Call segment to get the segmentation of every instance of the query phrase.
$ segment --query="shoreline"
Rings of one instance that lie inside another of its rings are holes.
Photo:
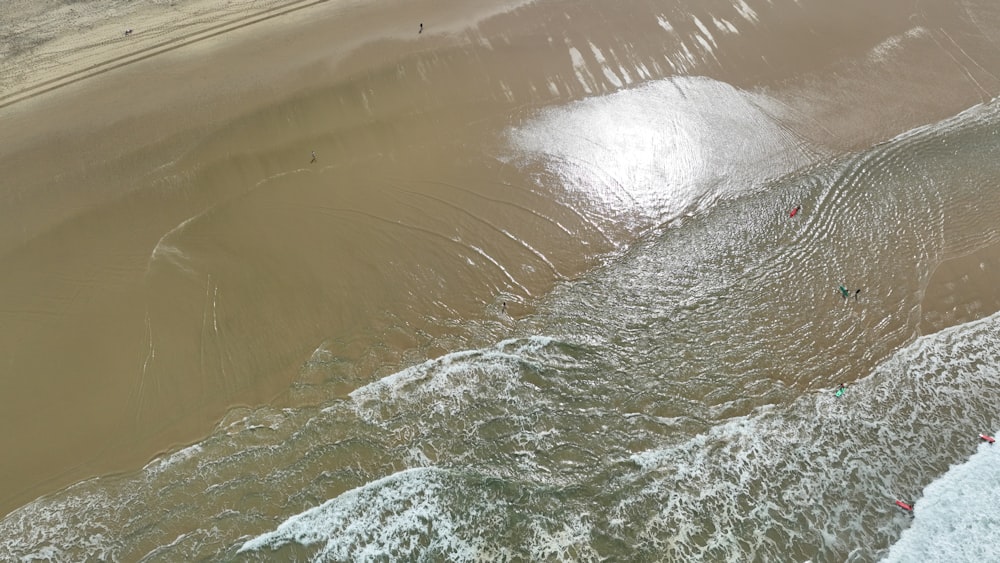
[[[668,47],[690,49],[672,36],[701,37],[698,23],[676,23],[660,37],[648,35],[660,27],[652,19],[627,42],[616,36],[631,20],[598,3],[580,5],[593,25],[584,38],[559,37],[563,8],[546,4],[507,13],[519,1],[480,10],[501,14],[489,20],[475,8],[451,13],[449,5],[425,19],[427,7],[361,6],[329,0],[266,3],[273,8],[228,22],[175,19],[175,12],[148,12],[129,21],[133,36],[96,41],[122,26],[119,20],[98,24],[89,35],[62,38],[49,46],[76,58],[41,71],[33,85],[3,86],[0,111],[13,125],[0,134],[0,170],[7,172],[15,193],[0,193],[0,259],[45,278],[101,281],[99,289],[57,286],[51,293],[82,320],[37,330],[34,318],[10,323],[11,344],[33,329],[61,343],[109,316],[105,308],[129,309],[89,344],[113,358],[83,372],[131,377],[149,350],[118,352],[115,347],[147,339],[142,316],[152,258],[144,240],[122,242],[134,232],[92,241],[81,247],[99,256],[110,239],[124,249],[104,274],[60,245],[113,225],[141,226],[154,255],[159,241],[185,220],[244,196],[246,185],[298,170],[314,146],[323,162],[339,162],[330,175],[376,169],[372,163],[355,164],[380,150],[408,165],[421,164],[421,143],[441,142],[485,120],[497,124],[519,113],[621,90],[603,53],[622,52],[620,66],[643,78],[638,83],[698,73],[772,98],[766,111],[812,146],[840,151],[870,144],[961,109],[981,97],[982,84],[1000,92],[1000,81],[967,81],[964,69],[950,67],[952,52],[934,54],[927,35],[903,36],[902,41],[922,41],[917,50],[934,64],[886,61],[899,75],[866,85],[882,67],[855,69],[813,43],[788,70],[756,76],[772,62],[751,61],[741,68],[743,41],[772,57],[786,45],[769,43],[764,31],[750,38],[720,34],[718,49],[687,69]],[[87,421],[113,437],[97,446],[118,453],[99,459],[87,448],[95,440],[76,427],[66,440],[81,439],[78,450],[55,457],[42,430],[35,446],[12,450],[22,478],[7,481],[10,490],[31,491],[32,498],[85,476],[122,470],[211,432],[220,405],[198,406],[190,421],[160,424],[132,444],[117,420]],[[241,394],[221,396],[229,406],[274,400],[301,364],[303,343],[289,344],[266,381],[251,381]],[[361,192],[318,196],[312,171],[289,193],[311,195],[303,202],[346,203],[372,213],[394,202],[389,196]],[[198,279],[179,300],[153,305],[190,307],[193,319],[216,319],[215,295],[231,288]],[[49,401],[87,403],[92,393],[64,380],[53,387]],[[174,173],[205,174],[188,194],[176,195],[162,185]],[[30,302],[38,280],[29,276],[5,289],[44,312],[50,301]],[[926,90],[898,97],[894,87],[930,77],[942,80]],[[552,285],[544,264],[537,275],[523,274],[532,292]],[[485,316],[474,294],[451,311]],[[240,224],[221,235],[256,235],[256,225]],[[96,398],[98,406],[113,410],[120,395]],[[427,161],[444,167],[452,156],[434,153]],[[248,1],[206,19],[262,4]],[[367,320],[362,313],[344,315],[344,325]],[[566,258],[570,275],[588,263]],[[884,24],[895,38],[906,20]],[[429,22],[417,48],[416,21]],[[404,128],[431,130],[430,142]],[[99,382],[133,399],[116,381]],[[474,106],[433,111],[428,106],[450,104]],[[419,170],[424,178],[436,178],[430,163]],[[282,209],[272,200],[253,211]],[[297,129],[290,133],[280,124],[297,119]],[[515,249],[506,253],[513,264],[522,259]],[[9,512],[17,501],[4,501],[0,512]],[[166,29],[160,36],[145,33],[159,25]],[[212,2],[187,4],[194,12]],[[873,24],[866,38],[885,30]],[[177,348],[200,350],[185,340]],[[597,45],[606,46],[600,57],[592,53]],[[288,210],[287,225],[300,219]],[[55,394],[77,392],[70,401]],[[456,195],[442,190],[441,202]]]

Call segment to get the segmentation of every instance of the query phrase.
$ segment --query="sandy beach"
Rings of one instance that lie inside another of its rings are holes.
[[[501,302],[514,318],[530,315],[534,299],[584,271],[649,228],[574,201],[560,186],[544,193],[535,187],[545,170],[518,167],[501,157],[504,134],[539,110],[676,77],[699,77],[734,87],[734,95],[787,132],[787,140],[772,149],[795,165],[863,149],[997,96],[998,15],[988,2],[970,3],[965,11],[902,0],[804,3],[790,10],[767,10],[768,2],[634,2],[625,9],[613,2],[364,2],[347,0],[134,2],[115,0],[41,3],[17,0],[4,6],[0,45],[0,357],[4,358],[1,419],[9,429],[0,440],[7,461],[0,472],[0,514],[85,478],[126,471],[207,434],[233,406],[319,402],[330,397],[296,394],[318,352],[333,347],[359,367],[339,384],[344,394],[386,369],[446,352],[425,342],[444,340],[460,321],[495,319]],[[921,327],[928,332],[991,314],[1000,308],[1000,293],[990,273],[1000,266],[1000,246],[970,237],[927,282]],[[792,170],[775,169],[773,155],[748,168],[747,177],[761,182]],[[712,99],[692,85],[686,94],[716,112]],[[372,340],[392,342],[378,354],[360,355]],[[691,169],[691,182],[711,176],[713,169]]]
[[[283,16],[312,5],[316,1],[243,0],[221,4],[209,1],[168,2],[164,1],[130,2],[120,0],[99,2],[35,2],[15,1],[5,5],[2,45],[3,65],[0,69],[0,103],[8,105],[72,83],[99,75],[132,63],[275,17]]]

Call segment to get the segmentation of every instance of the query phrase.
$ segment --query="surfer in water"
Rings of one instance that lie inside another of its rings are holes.
[[[841,285],[840,284],[839,289],[842,294],[844,300],[846,300],[849,296],[849,291],[845,286]]]
[[[857,289],[854,294],[854,297],[855,301],[858,301],[858,297],[861,291],[861,289]]]
[[[317,157],[315,151],[312,151],[311,154],[311,159],[310,163],[314,163],[317,161]]]

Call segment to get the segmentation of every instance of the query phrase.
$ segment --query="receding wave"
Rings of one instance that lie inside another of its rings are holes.
[[[317,561],[352,561],[430,559],[454,561],[492,561],[513,559],[565,561],[600,560],[591,544],[587,515],[558,510],[565,504],[555,493],[529,484],[503,481],[485,476],[431,468],[418,468],[397,473],[345,493],[317,507],[289,518],[274,531],[259,536],[243,544],[238,552],[273,550],[293,542],[319,548],[310,556]]]

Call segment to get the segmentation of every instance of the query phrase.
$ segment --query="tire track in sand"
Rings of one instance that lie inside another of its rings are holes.
[[[168,52],[208,39],[255,24],[329,2],[331,0],[290,0],[269,8],[233,19],[213,18],[217,23],[208,27],[170,38],[125,54],[112,57],[37,83],[0,95],[0,109],[35,97],[74,83]],[[80,48],[69,50],[70,54],[117,42],[122,39],[110,39],[102,42],[84,44]],[[157,33],[157,28],[152,28],[148,33]],[[179,30],[188,26],[176,26]]]

